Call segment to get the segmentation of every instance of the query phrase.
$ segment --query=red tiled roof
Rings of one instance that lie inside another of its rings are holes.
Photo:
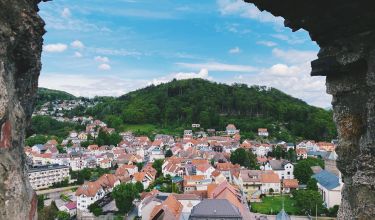
[[[164,219],[167,215],[169,218],[170,219],[174,219],[178,220],[181,214],[183,207],[183,205],[177,200],[173,194],[172,194],[168,196],[168,197],[163,203],[157,206],[155,206],[151,213],[150,218],[153,219],[160,211],[164,211],[165,212]]]
[[[266,183],[279,183],[280,181],[280,180],[279,176],[275,173],[271,171],[272,172],[268,172],[262,173],[260,175],[261,182]]]
[[[283,182],[283,187],[286,188],[298,188],[299,184],[298,180],[296,179],[284,179]]]

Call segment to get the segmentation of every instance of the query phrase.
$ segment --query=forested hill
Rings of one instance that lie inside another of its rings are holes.
[[[136,124],[156,124],[165,128],[176,128],[187,127],[194,123],[200,123],[202,127],[209,128],[224,129],[228,123],[234,123],[243,135],[253,136],[259,127],[267,127],[274,138],[292,141],[297,138],[320,140],[328,140],[336,136],[336,130],[332,118],[332,112],[319,108],[311,106],[276,89],[257,86],[248,87],[247,85],[239,84],[229,85],[216,83],[200,79],[190,79],[188,80],[176,80],[156,86],[152,85],[147,87],[127,94],[115,99],[108,99],[91,109],[88,109],[87,113],[102,119],[106,119],[111,126],[118,127],[121,123]]]
[[[37,95],[36,105],[38,106],[50,101],[61,100],[72,100],[77,98],[73,95],[69,93],[63,91],[55,90],[44,88],[38,88]]]

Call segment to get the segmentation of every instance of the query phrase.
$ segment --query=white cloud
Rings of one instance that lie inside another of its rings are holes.
[[[96,56],[94,59],[95,61],[103,63],[108,63],[109,62],[109,58],[108,57]]]
[[[126,79],[122,77],[106,76],[93,76],[90,74],[74,74],[50,73],[46,74],[42,73],[39,80],[39,86],[47,88],[61,90],[65,91],[77,96],[93,97],[96,96],[119,96],[131,91],[147,86],[148,81],[146,80]]]
[[[161,77],[156,78],[152,80],[152,81],[147,84],[151,85],[149,84],[157,85],[162,83],[166,83],[174,79],[180,80],[187,79],[199,78],[204,79],[212,80],[212,77],[210,77],[207,69],[203,68],[198,72],[181,72],[173,73],[169,75]]]
[[[300,63],[309,62],[316,59],[317,57],[317,51],[312,51],[292,50],[283,50],[276,48],[275,47],[272,51],[272,54],[276,57],[280,59],[289,64],[293,64]]]
[[[64,8],[61,14],[62,17],[67,18],[71,16],[71,12],[69,8]]]
[[[78,40],[76,40],[72,42],[71,45],[72,47],[76,49],[80,49],[84,48],[84,44],[80,41]]]
[[[175,63],[179,66],[191,69],[207,69],[210,71],[214,71],[233,72],[253,72],[257,70],[257,68],[251,66],[243,65],[237,65],[221,63],[216,62],[198,63],[184,63],[180,62],[182,63]]]
[[[98,69],[105,71],[107,71],[111,69],[111,66],[109,64],[103,63],[104,64],[100,64],[98,67]]]
[[[240,48],[238,47],[233,47],[235,48],[231,48],[229,51],[230,54],[236,54],[241,52]]]
[[[252,4],[246,3],[242,0],[217,0],[217,5],[218,3],[220,13],[223,15],[239,15],[242,17],[257,20],[261,22],[270,22],[278,24],[283,24],[283,18],[279,17],[276,17],[271,14],[267,12],[262,12]]]
[[[84,32],[93,32],[106,33],[111,30],[104,26],[98,26],[98,24],[90,23],[85,20],[79,19],[75,19],[71,14],[69,9],[67,8],[62,9],[61,7],[56,7],[56,5],[51,4],[48,10],[41,10],[40,15],[46,23],[46,29],[49,30],[53,29],[56,30],[64,30]],[[64,16],[65,13],[65,18]]]
[[[135,51],[123,49],[119,49],[103,48],[88,48],[91,50],[96,53],[105,55],[122,56],[128,56],[139,57],[144,54],[138,51]]]
[[[295,34],[288,35],[282,34],[274,34],[270,36],[274,37],[276,39],[284,41],[288,43],[289,44],[293,45],[298,44],[302,44],[306,42],[306,40],[305,38],[297,37],[297,35]]]
[[[278,44],[272,41],[257,41],[257,44],[262,45],[269,47],[273,47],[277,45]]]
[[[48,44],[43,46],[43,51],[53,53],[58,53],[63,52],[67,49],[67,45],[66,44],[58,43],[56,44]]]
[[[324,108],[330,106],[331,96],[325,93],[325,77],[310,77],[311,67],[309,61],[291,65],[281,63],[273,65],[269,67],[261,69],[256,73],[249,74],[245,73],[235,76],[233,80],[226,81],[228,83],[239,82],[248,84],[249,85],[263,85],[276,88],[294,97],[300,98],[310,104]]]
[[[80,58],[84,56],[79,52],[76,51],[74,54],[74,57]]]
[[[181,79],[185,79],[198,78],[207,79],[209,78],[208,71],[207,69],[203,68],[198,73],[190,72],[180,72],[173,74],[175,79],[179,80]]]

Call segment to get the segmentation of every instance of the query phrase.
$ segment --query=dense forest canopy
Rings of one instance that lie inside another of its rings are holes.
[[[229,85],[216,83],[201,79],[189,79],[187,80],[176,80],[156,86],[152,85],[142,89],[129,93],[118,98],[107,98],[101,103],[92,108],[87,109],[86,113],[102,120],[108,119],[107,123],[113,127],[120,127],[122,123],[131,124],[155,124],[164,128],[190,127],[192,123],[199,123],[204,128],[213,128],[222,130],[229,123],[235,124],[242,133],[253,137],[259,127],[266,127],[274,138],[291,142],[297,138],[320,140],[328,140],[336,137],[336,130],[332,118],[332,112],[324,109],[308,105],[303,101],[286,94],[276,89],[262,86],[248,86],[244,84],[237,84]]]

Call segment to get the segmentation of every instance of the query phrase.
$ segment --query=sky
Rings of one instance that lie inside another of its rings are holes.
[[[44,37],[42,60],[43,66],[39,82],[40,87],[63,90],[78,96],[92,97],[97,96],[119,96],[131,91],[153,84],[157,85],[175,79],[201,78],[226,84],[243,83],[250,85],[263,85],[273,87],[313,105],[326,108],[330,106],[331,98],[325,91],[325,77],[310,77],[310,61],[316,59],[319,48],[310,38],[305,30],[294,32],[283,26],[283,19],[258,10],[254,5],[245,3],[241,0],[207,0],[203,1],[175,0],[81,0],[77,1],[65,0],[55,0],[40,4],[40,16],[45,20],[47,32]]]

